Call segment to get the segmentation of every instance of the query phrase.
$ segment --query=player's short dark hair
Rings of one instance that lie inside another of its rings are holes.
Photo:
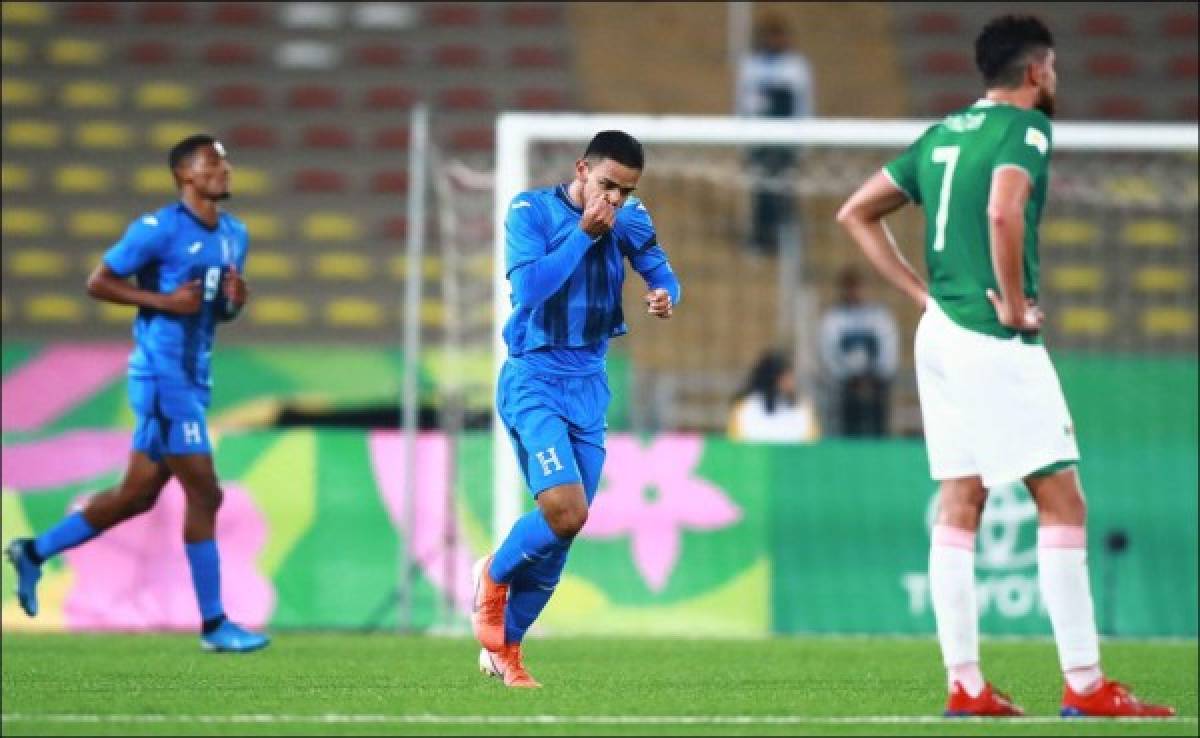
[[[173,171],[187,160],[199,149],[205,146],[216,144],[217,140],[214,136],[207,134],[194,134],[183,139],[172,147],[168,155],[168,167]]]
[[[583,158],[592,161],[610,159],[627,167],[638,170],[644,169],[644,152],[641,143],[625,132],[613,130],[598,132],[590,142],[585,150]]]
[[[1020,84],[1025,68],[1033,54],[1041,55],[1054,46],[1054,39],[1048,28],[1037,17],[1022,15],[1005,15],[992,20],[981,31],[975,42],[975,56],[976,64],[983,77],[986,87],[1015,87]]]

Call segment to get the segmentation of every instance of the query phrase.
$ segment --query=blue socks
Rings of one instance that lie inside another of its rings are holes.
[[[555,549],[564,548],[569,545],[570,539],[560,539],[550,527],[540,509],[536,508],[517,521],[505,540],[496,551],[489,569],[489,575],[496,583],[509,584],[516,573],[530,564],[540,561],[553,553]]]
[[[521,570],[514,578],[510,586],[505,615],[505,643],[520,643],[526,632],[547,604],[557,585],[566,562],[568,546],[564,545],[552,551],[548,556]]]
[[[96,536],[98,532],[88,523],[81,512],[76,512],[64,517],[61,521],[38,537],[34,543],[34,551],[39,559],[43,561],[61,552],[86,542]]]
[[[189,562],[192,579],[202,619],[207,623],[224,615],[220,592],[220,573],[218,552],[215,539],[194,543],[185,543],[186,554]]]

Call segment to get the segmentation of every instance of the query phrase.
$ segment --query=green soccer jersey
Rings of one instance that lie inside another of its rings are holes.
[[[1026,297],[1038,297],[1037,230],[1046,196],[1053,137],[1049,120],[1042,112],[982,99],[971,106],[950,115],[928,129],[918,140],[883,169],[891,181],[924,210],[926,222],[926,258],[932,295],[950,318],[967,329],[1007,339],[1017,334],[1000,323],[985,290],[998,288],[991,253],[987,208],[993,171],[1009,165],[1026,171],[1033,185],[1024,213],[1023,283]]]

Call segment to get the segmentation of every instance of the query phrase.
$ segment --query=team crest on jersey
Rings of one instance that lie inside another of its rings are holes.
[[[1040,154],[1045,155],[1049,147],[1049,143],[1047,138],[1043,132],[1038,129],[1033,127],[1029,127],[1026,132],[1025,143],[1036,148]]]

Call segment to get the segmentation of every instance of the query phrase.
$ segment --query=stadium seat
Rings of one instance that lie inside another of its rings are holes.
[[[127,326],[131,324],[133,319],[137,313],[137,307],[130,305],[122,305],[105,302],[96,302],[95,307],[100,318],[105,323],[115,324]]]
[[[76,128],[74,134],[75,145],[84,149],[119,149],[128,148],[133,144],[134,136],[132,129],[123,123],[110,121],[87,121],[79,124]]]
[[[368,2],[356,4],[353,13],[354,24],[361,29],[377,31],[388,31],[404,30],[417,26],[417,15],[413,5],[406,2]]]
[[[239,211],[238,216],[246,226],[252,242],[275,241],[283,237],[285,230],[279,217],[270,213],[254,211]]]
[[[266,194],[273,190],[273,183],[267,172],[261,169],[235,163],[231,181],[231,189],[237,196],[257,196]]]
[[[1198,18],[1196,13],[1180,12],[1170,14],[1163,18],[1161,25],[1161,32],[1163,36],[1172,39],[1196,39],[1198,34]]]
[[[202,58],[208,64],[216,66],[247,66],[256,64],[258,60],[258,52],[254,45],[225,41],[209,43],[203,50]]]
[[[105,82],[77,80],[66,84],[60,91],[59,97],[60,105],[65,108],[114,108],[119,104],[121,96],[120,88],[113,84]]]
[[[919,64],[919,69],[926,74],[937,76],[962,76],[974,74],[974,63],[966,53],[957,51],[932,51],[922,57]]]
[[[261,108],[267,103],[267,92],[261,85],[250,83],[223,84],[212,90],[210,98],[214,106],[224,109],[234,109]]]
[[[1059,217],[1046,220],[1043,224],[1040,232],[1042,240],[1048,245],[1061,246],[1088,246],[1095,245],[1099,242],[1100,234],[1098,227],[1090,221],[1081,219]]]
[[[67,4],[60,17],[68,23],[79,25],[111,25],[119,22],[120,10],[117,3],[97,1],[89,1],[87,2],[72,2]]]
[[[331,300],[325,307],[324,312],[325,322],[331,325],[341,327],[376,327],[383,324],[385,312],[381,306],[376,302],[357,297],[345,297]]]
[[[132,189],[139,194],[148,195],[170,195],[176,193],[176,188],[173,177],[165,165],[138,167],[133,173],[132,180]]]
[[[68,260],[62,253],[43,248],[29,248],[10,251],[7,270],[14,276],[29,278],[60,278],[66,276],[68,271]]]
[[[374,148],[386,150],[401,149],[407,149],[409,145],[410,134],[409,127],[393,127],[378,129],[374,134],[372,139]]]
[[[108,192],[112,185],[113,179],[111,173],[104,169],[89,165],[69,165],[58,168],[54,173],[53,182],[55,190],[60,193],[71,194],[103,194]]]
[[[1144,98],[1125,95],[1107,95],[1095,100],[1092,107],[1092,114],[1101,118],[1116,120],[1139,120],[1147,117],[1147,106]]]
[[[975,93],[963,91],[938,92],[929,98],[926,109],[931,114],[940,115],[961,109],[973,103],[979,97]]]
[[[1160,307],[1147,309],[1141,312],[1140,322],[1143,332],[1152,337],[1176,336],[1183,337],[1193,334],[1196,328],[1196,320],[1194,311],[1177,308],[1164,308]]]
[[[237,125],[227,130],[222,137],[223,142],[235,149],[242,148],[269,149],[278,146],[279,135],[277,130],[270,126],[250,123]]]
[[[342,101],[342,94],[338,88],[325,85],[300,85],[287,90],[287,104],[289,108],[311,110],[335,110],[341,107]]]
[[[264,25],[267,19],[265,4],[256,2],[222,2],[213,4],[209,18],[214,23],[218,25],[244,27],[255,27]]]
[[[284,252],[264,250],[252,247],[247,258],[246,267],[246,276],[250,279],[275,279],[282,280],[294,278],[296,272],[296,266],[293,258]],[[252,243],[255,238],[253,231],[251,231]]]
[[[0,191],[7,193],[28,192],[32,187],[34,180],[32,172],[29,168],[21,165],[4,163],[0,168]]]
[[[7,26],[46,25],[52,21],[51,13],[47,3],[35,2],[5,2],[0,5],[0,22]]]
[[[554,25],[562,20],[562,10],[551,3],[541,3],[520,2],[503,4],[502,20],[506,25],[518,27],[540,27]]]
[[[183,139],[189,136],[205,130],[206,126],[200,124],[184,121],[164,121],[152,125],[147,136],[147,141],[155,151],[166,151]]]
[[[85,307],[80,298],[70,295],[58,293],[48,293],[35,296],[25,299],[24,310],[25,316],[33,323],[78,323],[82,321],[86,312]]]
[[[407,109],[415,103],[417,96],[413,90],[407,87],[389,86],[378,86],[370,88],[364,93],[363,102],[363,107],[374,110]]]
[[[478,26],[482,23],[483,15],[479,4],[463,4],[440,4],[427,6],[426,22],[433,27],[471,27]]]
[[[73,38],[59,38],[51,41],[47,48],[47,59],[51,64],[63,66],[99,66],[103,64],[107,56],[107,47],[99,42]]]
[[[292,188],[296,193],[317,194],[334,194],[347,192],[348,186],[346,177],[341,171],[332,169],[305,168],[295,172],[292,179]]]
[[[302,145],[310,148],[325,149],[346,149],[354,147],[354,138],[351,129],[336,125],[325,124],[309,126],[302,131],[301,138]]]
[[[1174,79],[1195,81],[1200,74],[1200,58],[1194,53],[1177,55],[1170,58],[1167,63],[1167,72],[1168,76]]]
[[[135,93],[135,100],[138,108],[144,110],[186,110],[191,108],[194,102],[191,88],[181,84],[170,82],[148,82],[139,86]]]
[[[397,241],[404,240],[407,236],[407,218],[404,216],[395,216],[383,220],[379,225],[379,234],[381,238],[391,241]]]
[[[1168,220],[1156,219],[1143,219],[1126,223],[1122,229],[1121,236],[1123,242],[1131,246],[1156,248],[1161,247],[1175,248],[1183,246],[1183,233],[1181,228],[1176,224]]]
[[[518,46],[509,50],[508,57],[508,65],[519,68],[541,68],[550,69],[563,67],[565,60],[565,56],[561,49],[541,46]]]
[[[1148,177],[1128,175],[1105,178],[1102,182],[1102,188],[1110,197],[1127,205],[1137,204],[1148,205],[1157,205],[1162,202],[1163,198],[1162,194],[1154,180]]]
[[[1062,292],[1077,293],[1091,293],[1099,291],[1104,285],[1104,274],[1099,268],[1088,266],[1059,266],[1051,270],[1050,277],[1050,282],[1054,289]]]
[[[398,171],[386,170],[376,172],[371,176],[370,183],[371,191],[378,194],[404,194],[408,192],[409,186],[409,176],[407,171]]]
[[[1139,269],[1134,276],[1134,286],[1137,291],[1148,293],[1182,293],[1186,290],[1191,279],[1189,271],[1170,267],[1152,266]]]
[[[0,39],[0,62],[6,67],[20,65],[27,63],[31,56],[31,50],[29,44],[23,40],[6,36]]]
[[[331,30],[338,28],[342,22],[342,8],[337,4],[330,2],[292,2],[283,6],[280,15],[280,20],[283,26],[290,29]]]
[[[109,239],[118,237],[129,222],[129,218],[113,211],[87,209],[74,211],[69,214],[67,220],[67,232],[73,237],[83,239]]]
[[[126,48],[126,58],[131,63],[144,66],[156,66],[174,63],[176,55],[175,48],[170,44],[158,41],[136,41]],[[149,7],[157,7],[157,4],[150,4]]]
[[[302,220],[301,231],[304,238],[310,241],[319,242],[342,242],[355,241],[360,238],[361,231],[357,220],[346,214],[330,212],[317,212],[307,216]]]
[[[466,128],[453,131],[450,136],[450,147],[459,151],[491,151],[495,145],[495,132],[493,128],[489,127]]]
[[[440,280],[443,274],[443,261],[438,255],[427,255],[422,259],[421,279],[432,282]],[[406,278],[408,260],[406,255],[399,255],[389,258],[388,272],[397,282]],[[489,279],[491,275],[489,271]]]
[[[568,99],[566,93],[558,89],[550,88],[523,88],[516,91],[514,95],[514,104],[517,109],[538,111],[547,110],[560,110],[568,108]]]
[[[308,322],[310,318],[308,306],[299,299],[266,295],[257,297],[249,302],[249,317],[253,323],[264,325],[300,325]]]
[[[363,281],[369,279],[374,271],[371,262],[368,256],[358,253],[357,252],[324,252],[316,256],[313,271],[318,278],[324,280],[344,280]]]
[[[326,42],[307,40],[289,40],[279,45],[275,52],[275,62],[281,68],[293,70],[325,70],[335,68],[340,62],[340,52],[338,47]]]
[[[441,329],[445,324],[445,313],[446,311],[444,302],[435,300],[423,300],[420,306],[420,321],[422,326],[426,328]]]
[[[462,44],[448,44],[435,48],[432,55],[433,62],[437,65],[452,68],[467,68],[478,67],[484,64],[485,54],[484,50],[478,46]]]
[[[383,43],[369,43],[356,47],[353,51],[353,58],[356,63],[363,66],[378,67],[398,67],[403,66],[408,62],[409,54],[406,48],[395,44]]]
[[[468,111],[472,110],[485,111],[493,109],[492,95],[487,89],[478,87],[455,87],[443,90],[438,97],[438,105],[445,110],[454,111]]]
[[[6,207],[0,210],[0,232],[3,236],[26,237],[40,237],[48,235],[51,231],[53,222],[49,214],[44,211],[27,208]]]
[[[61,130],[58,124],[37,120],[23,119],[6,122],[4,129],[4,147],[9,148],[50,149],[58,146],[61,139]]]
[[[1075,306],[1063,308],[1059,314],[1059,322],[1061,330],[1068,335],[1099,337],[1105,335],[1110,332],[1114,321],[1112,314],[1107,310],[1102,308],[1084,307]]]
[[[44,98],[43,88],[36,82],[24,79],[10,78],[4,78],[0,85],[0,105],[5,108],[26,107],[35,107],[41,104]]]
[[[1085,67],[1089,75],[1094,78],[1104,80],[1112,80],[1128,78],[1136,76],[1140,70],[1135,56],[1121,52],[1106,52],[1090,55],[1085,61]]]
[[[1088,13],[1081,18],[1078,25],[1079,32],[1085,37],[1125,38],[1133,35],[1128,16],[1114,13]]]
[[[138,22],[149,25],[181,26],[190,23],[189,4],[182,2],[149,2],[147,3],[138,3],[136,14]]]
[[[919,14],[913,19],[912,30],[918,35],[953,35],[961,32],[963,25],[960,16],[952,12],[928,11]]]

